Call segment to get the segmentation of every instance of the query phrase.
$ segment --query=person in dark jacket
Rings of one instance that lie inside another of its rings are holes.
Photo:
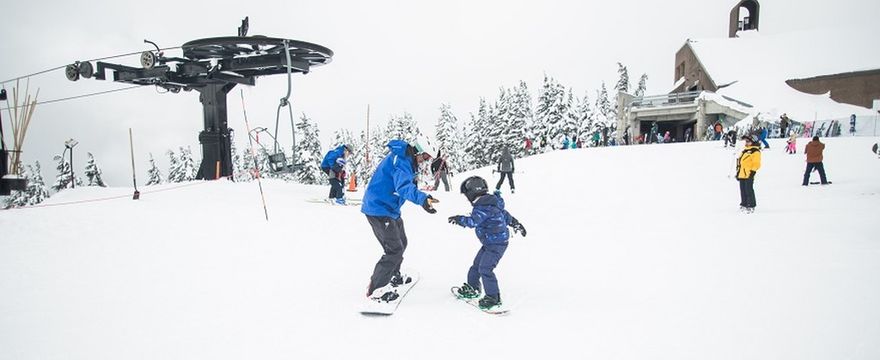
[[[367,291],[368,300],[379,302],[392,302],[399,297],[395,288],[412,280],[400,272],[403,256],[408,243],[400,210],[406,200],[419,205],[428,213],[436,214],[433,204],[439,202],[418,189],[416,177],[419,163],[430,159],[430,155],[424,152],[418,144],[413,146],[402,140],[392,140],[387,145],[390,149],[390,154],[379,163],[366,189],[361,210],[365,215],[384,252],[374,269]]]
[[[341,145],[326,154],[322,161],[321,166],[322,171],[328,176],[331,187],[329,195],[329,199],[334,202],[341,205],[345,204],[343,185],[346,175],[344,168],[346,164],[346,158],[351,154],[351,148],[347,145]]]
[[[754,190],[754,178],[761,165],[761,153],[757,138],[754,136],[747,135],[742,137],[745,141],[745,147],[742,151],[737,161],[737,173],[736,177],[739,183],[741,197],[740,210],[748,214],[753,213],[756,206],[756,202]]]
[[[784,138],[788,137],[788,133],[787,132],[791,123],[791,122],[786,113],[783,113],[780,117],[780,138]]]
[[[807,164],[805,173],[804,173],[802,185],[807,187],[809,184],[810,176],[813,169],[819,170],[820,182],[823,186],[831,183],[826,178],[823,162],[823,152],[826,145],[820,141],[818,136],[814,136],[811,142],[806,145],[805,150],[807,159],[806,160]]]
[[[513,157],[510,153],[509,148],[503,148],[501,157],[499,158],[499,162],[497,170],[501,175],[500,179],[496,185],[496,190],[500,190],[500,188],[504,182],[505,176],[509,179],[509,184],[511,193],[515,193],[515,187],[514,180],[512,175],[515,170]]]
[[[488,186],[485,180],[477,176],[472,176],[464,181],[461,186],[461,190],[473,207],[470,216],[456,215],[448,218],[449,223],[469,228],[474,228],[477,237],[482,245],[469,269],[467,276],[467,282],[457,291],[460,297],[472,299],[479,297],[481,289],[485,289],[485,296],[478,302],[481,309],[488,309],[501,305],[500,291],[494,270],[507,249],[510,235],[507,226],[512,227],[514,231],[525,237],[527,233],[525,227],[505,209],[505,204],[499,193],[493,194],[488,194]]]
[[[434,177],[434,181],[433,190],[437,190],[440,182],[442,180],[446,192],[449,192],[449,185],[447,176],[448,170],[447,155],[441,155],[441,151],[438,150],[437,157],[432,161],[431,166],[431,171]]]

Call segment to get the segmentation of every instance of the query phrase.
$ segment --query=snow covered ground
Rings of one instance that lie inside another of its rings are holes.
[[[756,181],[757,213],[739,214],[732,151],[715,142],[558,151],[517,161],[516,194],[506,196],[508,208],[528,228],[528,238],[515,237],[498,269],[503,301],[514,308],[509,317],[491,317],[451,298],[448,287],[460,284],[479,245],[472,232],[446,223],[446,216],[468,212],[467,200],[455,192],[436,192],[438,213],[431,216],[415,205],[405,205],[404,216],[410,243],[403,266],[419,270],[422,278],[393,317],[368,319],[357,312],[371,272],[381,250],[359,208],[307,203],[304,199],[324,196],[328,188],[264,181],[270,221],[264,221],[257,183],[202,182],[145,188],[140,201],[131,201],[129,188],[77,188],[52,196],[48,204],[121,196],[112,200],[0,212],[0,359],[365,359],[408,358],[786,359],[880,359],[880,241],[877,218],[880,201],[880,160],[868,150],[877,138],[827,138],[825,165],[833,185],[800,187],[805,155],[784,155],[782,141],[772,139]],[[468,173],[455,176],[454,189]],[[489,168],[474,172],[490,178]]]

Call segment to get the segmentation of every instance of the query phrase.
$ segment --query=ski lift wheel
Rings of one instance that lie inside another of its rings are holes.
[[[141,54],[140,61],[141,64],[144,69],[152,69],[156,64],[158,59],[156,54],[151,51],[145,51]]]
[[[71,64],[66,66],[65,70],[65,74],[68,80],[72,81],[76,81],[79,79],[80,75],[78,67],[76,64]]]
[[[91,78],[94,74],[94,69],[90,62],[80,62],[79,65],[79,75],[84,78]]]

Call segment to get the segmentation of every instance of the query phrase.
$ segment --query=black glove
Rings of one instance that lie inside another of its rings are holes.
[[[462,221],[462,216],[458,215],[456,215],[448,218],[448,222],[451,224],[460,225],[458,226],[463,226]]]
[[[440,202],[432,197],[432,196],[428,195],[425,201],[422,205],[423,209],[430,214],[435,214],[437,211],[433,208],[432,204],[438,202]]]
[[[756,175],[756,171],[750,171],[749,178],[750,179],[754,179],[755,175]]]
[[[515,233],[519,233],[520,234],[524,237],[526,237],[526,230],[522,224],[517,220],[513,218],[510,225]]]

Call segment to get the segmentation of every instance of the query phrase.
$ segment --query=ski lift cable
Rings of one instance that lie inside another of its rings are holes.
[[[52,68],[29,74],[17,77],[7,80],[0,82],[0,85],[15,81],[58,70],[64,69],[68,66],[67,64],[61,66]],[[144,51],[140,51],[136,52],[133,52],[104,57],[92,59],[84,60],[81,62],[86,62],[106,60],[111,59],[122,57],[142,54]],[[158,49],[158,51],[172,50],[182,48],[179,46],[177,47],[171,47]]]
[[[109,90],[98,92],[79,95],[68,97],[37,102],[36,105],[46,104],[71,100],[82,98],[112,93],[122,91],[129,90],[142,87],[141,85],[136,85],[132,86],[118,89]],[[25,106],[26,105],[13,105],[13,106],[2,108],[0,110],[4,110],[13,109]]]

